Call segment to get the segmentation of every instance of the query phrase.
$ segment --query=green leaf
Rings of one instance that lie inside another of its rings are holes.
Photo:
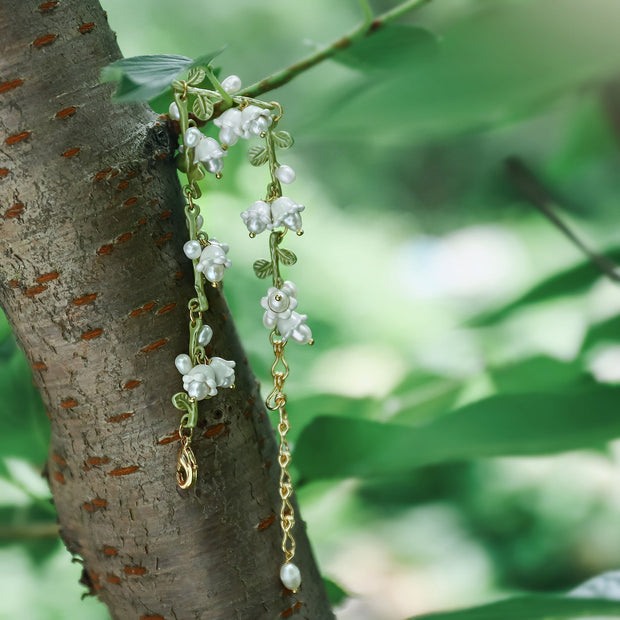
[[[333,581],[331,579],[323,577],[323,581],[327,594],[329,600],[332,606],[337,606],[341,604],[349,595],[343,588]]]
[[[464,610],[429,614],[413,618],[409,620],[571,620],[577,618],[585,618],[595,616],[616,617],[620,616],[620,602],[598,599],[586,599],[551,596],[524,596]]]
[[[250,163],[254,166],[260,166],[268,161],[268,152],[266,148],[261,146],[252,146],[248,152],[248,156]]]
[[[476,317],[470,321],[469,325],[476,327],[493,325],[505,319],[518,309],[530,304],[559,298],[563,296],[576,295],[584,292],[603,276],[600,269],[587,260],[572,267],[557,273],[537,284],[528,291],[516,299],[497,309]],[[615,248],[605,252],[605,256],[615,263],[620,262],[620,248]]]
[[[277,253],[282,264],[289,266],[294,265],[297,261],[297,256],[290,250],[282,248],[278,248]]]
[[[262,279],[266,278],[273,273],[273,270],[271,262],[265,259],[257,259],[253,264],[253,269],[257,277]]]
[[[170,55],[147,55],[121,59],[109,65],[101,71],[101,82],[119,81],[114,97],[117,101],[145,101],[155,97],[167,89],[171,82],[194,63],[192,59],[184,56]]]
[[[212,116],[214,108],[213,104],[207,96],[202,94],[197,94],[194,101],[192,108],[193,113],[201,120],[206,121]]]
[[[227,46],[228,45],[224,45],[218,49],[218,50],[201,55],[194,60],[191,67],[202,67],[211,65],[212,61],[226,50]],[[221,70],[217,69],[213,71],[216,75],[217,76]]]
[[[591,326],[582,345],[582,351],[586,351],[590,349],[595,345],[601,343],[617,343],[620,339],[620,314],[611,318]]]
[[[617,413],[620,388],[598,386],[581,392],[501,395],[475,402],[416,427],[334,416],[316,418],[302,431],[296,446],[295,462],[304,480],[391,475],[428,465],[489,457],[539,455],[592,447],[620,436],[620,417]],[[316,445],[321,445],[321,458],[316,458]]]
[[[272,132],[272,136],[274,144],[278,147],[284,149],[291,147],[294,143],[292,136],[286,131],[276,131]]]
[[[415,62],[423,56],[437,50],[438,40],[434,34],[424,28],[405,24],[389,24],[372,34],[354,43],[334,56],[334,60],[351,68],[365,72],[402,72],[410,63]]]
[[[201,67],[192,67],[189,71],[186,80],[187,84],[191,86],[196,86],[203,82],[206,76],[206,71]]]

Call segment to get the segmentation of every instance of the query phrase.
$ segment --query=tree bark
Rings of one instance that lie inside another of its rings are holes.
[[[200,424],[193,443],[199,467],[198,484],[188,492],[178,491],[175,480],[179,414],[169,400],[180,387],[180,377],[173,365],[174,356],[187,350],[187,302],[193,294],[191,265],[180,250],[185,239],[183,199],[172,158],[173,144],[166,124],[143,105],[115,105],[110,102],[111,86],[98,84],[99,69],[121,56],[103,11],[95,0],[66,0],[40,3],[30,0],[3,0],[0,4],[0,129],[0,302],[29,361],[48,410],[52,432],[48,468],[63,539],[71,552],[83,558],[86,580],[118,620],[268,618],[292,616],[314,620],[333,617],[301,520],[296,527],[297,563],[302,570],[303,586],[296,596],[282,588],[278,576],[281,562],[277,455],[274,434],[221,291],[210,289],[207,321],[214,329],[212,353],[237,362],[236,387],[202,403]]]

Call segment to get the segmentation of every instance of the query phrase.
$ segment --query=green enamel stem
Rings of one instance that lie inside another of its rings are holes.
[[[269,241],[271,262],[272,267],[273,283],[276,288],[281,288],[284,283],[280,274],[279,264],[278,247],[281,242],[283,237],[283,233],[279,231],[273,231],[270,235]]]
[[[199,262],[199,259],[192,259],[194,275],[194,283],[199,305],[198,310],[202,312],[208,310],[209,306],[204,289],[204,283],[202,275],[196,268]],[[200,208],[195,204],[193,210],[188,206],[185,207],[185,211],[190,240],[198,240],[197,233],[198,233],[197,218],[200,213]]]
[[[179,92],[175,90],[174,95],[175,102],[179,111],[179,121],[181,132],[181,138],[184,145],[184,137],[185,133],[189,127],[189,121],[186,100],[182,100]],[[189,149],[185,146],[183,155],[185,166],[185,170],[189,173],[191,162],[189,155]]]
[[[201,318],[197,318],[194,325],[190,324],[189,330],[190,332],[190,338],[189,347],[190,357],[194,366],[200,362],[200,358],[204,359],[205,355],[205,350],[203,346],[198,343],[198,337],[200,330],[204,324]]]
[[[332,57],[351,46],[355,42],[373,34],[389,23],[429,3],[432,0],[409,0],[371,20],[365,21],[348,34],[300,61],[242,90],[239,96],[255,97],[280,87],[311,68]]]
[[[272,131],[275,127],[275,123],[267,132],[265,138],[269,164],[270,174],[272,179],[269,198],[273,199],[282,196],[281,184],[275,175],[275,173],[279,165],[276,155],[276,148],[273,139]]]
[[[228,108],[233,105],[233,100],[231,96],[226,92],[217,78],[214,74],[211,67],[209,66],[205,68],[206,76],[217,91],[221,95],[223,99],[226,103]]]

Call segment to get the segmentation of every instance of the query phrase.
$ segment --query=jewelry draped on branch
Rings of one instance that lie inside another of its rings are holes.
[[[313,344],[312,333],[306,322],[307,315],[298,313],[298,290],[294,283],[281,277],[281,266],[291,266],[297,262],[296,254],[281,246],[289,229],[303,235],[301,214],[305,207],[282,194],[282,186],[292,183],[296,177],[294,169],[278,162],[277,150],[292,147],[293,140],[289,133],[276,129],[283,114],[281,104],[234,96],[242,88],[238,76],[229,76],[220,83],[209,69],[192,68],[186,79],[173,82],[174,102],[170,105],[169,117],[179,123],[181,140],[176,161],[179,170],[187,176],[185,212],[189,235],[183,250],[193,266],[196,296],[189,301],[189,353],[178,355],[175,360],[176,367],[183,376],[183,391],[175,394],[172,400],[175,407],[183,412],[179,430],[181,441],[177,470],[177,482],[181,488],[188,488],[196,481],[197,465],[191,446],[192,435],[198,419],[197,401],[216,396],[218,388],[234,387],[234,362],[217,357],[208,357],[206,348],[212,337],[212,329],[203,322],[203,314],[208,308],[204,287],[206,281],[216,288],[230,264],[227,245],[202,233],[203,220],[198,206],[194,202],[201,194],[198,183],[208,172],[221,179],[224,158],[239,139],[261,138],[265,143],[249,147],[249,162],[256,167],[268,164],[270,178],[265,197],[253,203],[241,216],[252,238],[269,230],[269,258],[254,261],[253,270],[260,279],[270,278],[272,283],[260,303],[264,310],[263,324],[269,331],[275,358],[272,367],[273,388],[265,403],[268,409],[278,413],[277,428],[280,441],[278,459],[280,469],[279,492],[281,501],[280,521],[284,559],[280,572],[280,579],[285,587],[296,593],[301,584],[301,571],[292,561],[295,555],[293,489],[289,466],[292,459],[287,437],[290,426],[286,409],[287,397],[282,389],[290,371],[283,352],[289,339],[299,344]],[[198,127],[210,119],[217,104],[229,106],[213,123],[219,130],[219,140],[204,135]],[[208,78],[214,90],[199,87]]]

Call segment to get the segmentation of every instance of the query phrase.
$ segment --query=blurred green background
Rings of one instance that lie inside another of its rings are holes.
[[[297,145],[281,159],[298,172],[288,195],[305,204],[303,237],[289,242],[300,261],[286,273],[299,286],[300,311],[307,313],[317,343],[312,349],[291,347],[289,389],[299,500],[323,572],[351,595],[338,606],[338,620],[399,620],[422,612],[476,604],[523,591],[559,592],[620,564],[620,455],[618,410],[620,374],[620,294],[616,286],[530,204],[519,167],[506,165],[516,157],[536,178],[536,192],[593,248],[620,261],[618,142],[620,135],[620,4],[613,0],[437,0],[399,23],[417,24],[418,30],[392,29],[303,75],[267,98],[280,100],[287,112],[280,126],[293,134]],[[0,322],[0,454],[0,619],[108,618],[105,608],[93,599],[80,600],[79,569],[57,539],[49,492],[39,474],[45,459],[48,422],[6,322]],[[171,53],[195,57],[228,44],[218,60],[224,75],[238,74],[247,86],[351,30],[362,19],[358,1],[236,1],[226,3],[102,0],[124,55]],[[270,353],[258,303],[265,285],[253,276],[251,262],[265,253],[263,239],[250,240],[238,214],[264,193],[265,170],[250,167],[242,144],[230,150],[222,182],[208,182],[203,202],[208,233],[230,243],[233,262],[225,291],[257,375],[267,385]],[[376,14],[396,5],[384,0],[371,2]]]

